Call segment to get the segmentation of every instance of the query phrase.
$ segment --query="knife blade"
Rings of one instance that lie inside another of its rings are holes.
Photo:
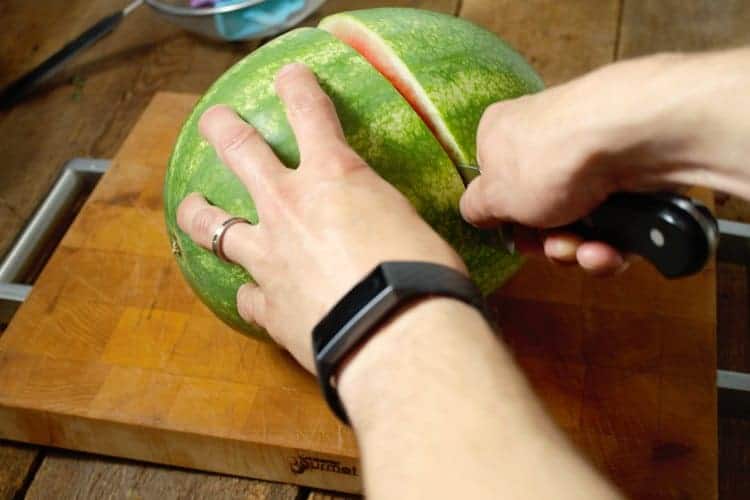
[[[652,263],[662,275],[668,278],[680,278],[700,272],[715,253],[719,238],[718,223],[708,208],[697,200],[673,193],[643,193],[619,192],[613,194],[585,218],[568,225],[554,229],[573,233],[585,239],[605,242],[622,252],[640,255]],[[460,168],[482,173],[476,165],[458,165]],[[503,228],[503,236],[512,239],[512,228]]]
[[[482,173],[479,167],[474,165],[464,164],[459,164],[458,163],[457,168],[469,170],[478,172]]]

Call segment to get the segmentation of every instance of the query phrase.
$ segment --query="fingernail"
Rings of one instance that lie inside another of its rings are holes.
[[[300,62],[296,62],[288,64],[281,68],[277,74],[277,78],[282,77],[296,70],[301,66],[303,66]]]
[[[574,260],[580,243],[566,238],[550,238],[544,243],[545,253],[547,256],[558,260],[567,261]]]
[[[204,115],[211,113],[211,114],[219,112],[224,113],[229,112],[235,114],[234,110],[230,106],[223,104],[217,104],[210,107],[203,112],[203,116]]]
[[[234,118],[236,114],[233,109],[225,105],[220,104],[212,106],[203,112],[199,120],[198,127],[200,133],[204,138],[208,139],[214,129],[228,118],[230,119]]]

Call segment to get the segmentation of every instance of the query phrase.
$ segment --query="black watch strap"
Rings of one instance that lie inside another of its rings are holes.
[[[348,417],[338,394],[335,377],[340,363],[351,351],[364,342],[391,313],[416,298],[427,296],[441,296],[455,298],[476,307],[486,316],[483,297],[472,281],[463,274],[452,268],[428,262],[393,261],[380,264],[344,296],[313,329],[313,349],[320,386],[329,406],[342,421],[348,424]]]

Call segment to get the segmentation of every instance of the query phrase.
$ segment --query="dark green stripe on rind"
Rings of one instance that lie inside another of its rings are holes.
[[[212,148],[200,137],[197,127],[199,117],[211,105],[226,104],[235,109],[245,120],[254,125],[288,166],[296,167],[299,157],[296,143],[284,114],[283,105],[273,91],[273,79],[278,70],[287,63],[299,61],[311,67],[335,105],[350,145],[383,177],[403,192],[426,220],[461,253],[480,287],[487,293],[507,278],[519,265],[518,259],[504,251],[492,233],[481,233],[463,222],[458,211],[458,202],[463,191],[463,184],[453,165],[424,123],[384,77],[352,49],[322,30],[300,29],[289,33],[264,46],[235,65],[213,85],[199,102],[182,129],[170,161],[164,189],[167,226],[184,276],[199,296],[226,322],[248,334],[263,335],[262,331],[243,322],[236,312],[235,291],[252,278],[239,267],[221,262],[209,252],[196,246],[176,225],[176,208],[180,201],[190,192],[202,192],[209,201],[233,214],[257,221],[254,204],[237,178],[223,166]]]
[[[458,145],[460,157],[454,159],[461,164],[476,165],[476,133],[479,121],[485,109],[493,103],[541,90],[544,85],[541,79],[521,55],[495,35],[463,19],[430,11],[401,8],[378,8],[336,14],[323,20],[320,25],[324,30],[328,23],[337,20],[352,20],[359,23],[389,46],[423,88],[427,98],[434,106]]]

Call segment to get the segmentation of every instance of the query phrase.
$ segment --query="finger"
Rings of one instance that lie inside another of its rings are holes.
[[[205,249],[212,250],[212,239],[217,229],[228,219],[232,216],[218,207],[211,206],[200,194],[194,193],[187,196],[178,206],[177,217],[178,226],[196,243]],[[262,253],[258,228],[249,224],[239,223],[227,228],[222,239],[222,249],[226,257],[231,261],[239,264],[249,271],[249,267],[256,257]]]
[[[580,245],[576,253],[576,257],[579,264],[586,271],[594,275],[608,275],[617,274],[627,268],[628,264],[623,255],[609,245],[602,242],[588,241]]]
[[[270,184],[277,178],[287,171],[270,147],[256,129],[244,121],[230,108],[226,106],[213,106],[202,114],[199,125],[201,133],[216,150],[223,162],[234,172],[249,191],[252,197],[256,198]]]
[[[275,85],[277,93],[285,105],[287,117],[296,137],[302,159],[330,149],[345,143],[344,135],[333,103],[329,97],[322,89],[312,71],[303,64],[296,63],[285,66],[277,75]]]
[[[547,257],[553,260],[565,263],[572,263],[576,262],[578,249],[583,242],[582,238],[571,233],[559,232],[551,232],[544,238],[544,252]]]
[[[266,301],[265,296],[258,286],[249,283],[239,287],[236,299],[238,312],[241,318],[247,322],[252,324],[256,324],[266,329],[266,321],[265,317],[266,307]]]
[[[462,215],[465,220],[476,227],[485,228],[495,227],[507,219],[501,216],[501,212],[498,209],[500,199],[492,199],[488,193],[486,177],[480,176],[470,182],[460,200],[460,210]]]

